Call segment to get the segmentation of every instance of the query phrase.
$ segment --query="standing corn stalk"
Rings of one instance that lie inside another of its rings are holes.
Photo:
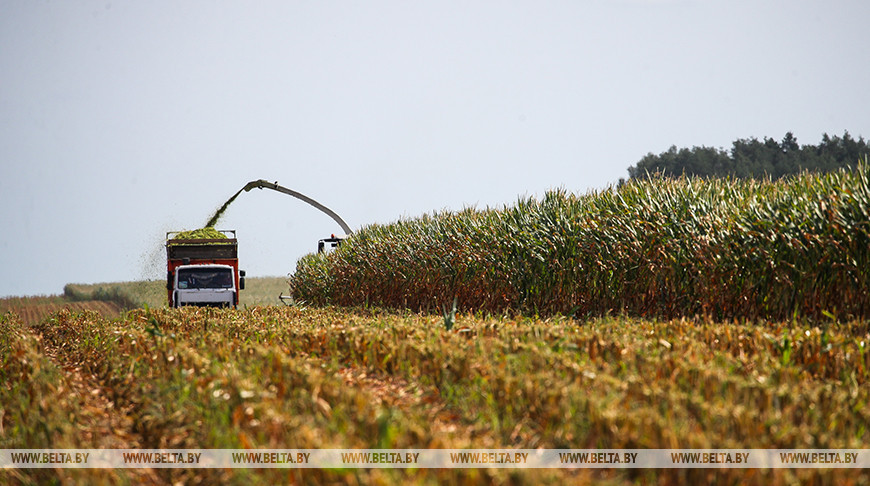
[[[719,179],[655,178],[581,196],[559,191],[548,192],[542,199],[526,198],[507,208],[438,213],[389,224],[364,227],[338,251],[328,256],[301,259],[293,279],[295,297],[315,304],[370,305],[437,311],[457,295],[459,309],[500,313],[507,310],[525,313],[591,315],[622,313],[668,317],[703,314],[719,318],[784,319],[799,316],[867,317],[870,313],[870,194],[867,163],[861,163],[856,169],[770,181]]]

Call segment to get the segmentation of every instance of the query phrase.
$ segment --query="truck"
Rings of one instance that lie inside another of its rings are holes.
[[[238,253],[238,245],[235,230],[214,230],[224,237],[204,238],[193,238],[185,237],[185,232],[168,232],[166,239],[167,263],[167,292],[169,306],[174,308],[185,306],[237,307],[239,303],[239,291],[245,288],[245,271],[239,270]]]

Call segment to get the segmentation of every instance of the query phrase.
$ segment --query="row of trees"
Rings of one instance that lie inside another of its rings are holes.
[[[678,148],[674,145],[667,151],[657,155],[650,153],[644,157],[634,166],[627,168],[631,179],[645,178],[649,174],[659,173],[676,176],[684,174],[688,176],[753,178],[770,177],[775,179],[802,171],[825,172],[856,165],[858,160],[868,156],[870,148],[862,137],[855,139],[846,131],[842,137],[823,135],[822,140],[818,145],[799,145],[792,132],[787,133],[780,143],[766,136],[762,141],[755,138],[735,140],[729,151],[710,147]]]

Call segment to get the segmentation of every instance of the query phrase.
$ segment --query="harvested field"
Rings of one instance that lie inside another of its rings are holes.
[[[108,318],[118,317],[123,308],[114,302],[92,300],[72,302],[58,296],[54,297],[15,297],[0,299],[0,314],[13,313],[19,315],[25,324],[31,325],[36,324],[46,319],[52,314],[64,309],[76,313],[87,311],[92,311]]]
[[[3,416],[0,429],[6,447],[40,447],[249,448],[863,448],[870,440],[870,390],[870,331],[866,322],[817,325],[801,323],[721,323],[705,320],[658,321],[618,318],[588,320],[456,317],[455,329],[447,332],[442,317],[381,311],[255,307],[243,310],[185,309],[133,310],[122,319],[109,320],[94,312],[61,311],[32,327],[7,314],[0,323]],[[486,469],[424,470],[204,470],[167,469],[125,471],[18,470],[0,473],[0,477],[45,481],[72,477],[84,481],[176,483],[362,482],[563,484],[606,480],[614,484],[724,481],[745,484],[838,483],[867,484],[869,478],[852,470],[527,470]],[[109,426],[115,430],[109,435],[99,432]]]

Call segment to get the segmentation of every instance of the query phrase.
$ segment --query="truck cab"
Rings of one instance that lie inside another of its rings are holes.
[[[190,305],[229,307],[237,305],[236,298],[238,294],[234,280],[234,267],[227,265],[216,265],[200,264],[198,265],[183,265],[176,267],[174,278],[174,297],[175,307]],[[243,277],[244,271],[239,274]]]
[[[176,233],[168,233],[166,245],[167,251],[167,289],[169,307],[191,306],[237,307],[239,302],[239,291],[245,288],[245,272],[238,269],[237,244],[234,231],[230,230],[221,233],[230,233],[233,237],[198,239],[175,238]]]

